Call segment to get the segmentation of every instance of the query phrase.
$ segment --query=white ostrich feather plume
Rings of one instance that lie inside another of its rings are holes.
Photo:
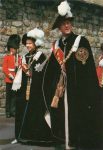
[[[36,39],[36,43],[35,41],[36,46],[41,46],[43,43],[44,36],[44,32],[41,30],[37,28],[35,28],[27,33],[27,37],[30,37]]]
[[[99,63],[99,66],[103,67],[103,59],[101,59]]]
[[[59,15],[64,16],[66,15],[66,17],[72,17],[73,16],[71,12],[71,9],[68,2],[66,1],[63,2],[62,1],[58,7],[58,11]]]
[[[37,39],[35,43],[37,47],[38,46],[42,46],[44,42],[43,41],[42,39]]]

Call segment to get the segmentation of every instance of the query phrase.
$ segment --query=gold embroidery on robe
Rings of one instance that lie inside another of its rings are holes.
[[[77,60],[82,62],[82,64],[85,64],[89,56],[89,53],[87,49],[83,47],[82,47],[78,48],[78,49],[75,54],[75,56]]]

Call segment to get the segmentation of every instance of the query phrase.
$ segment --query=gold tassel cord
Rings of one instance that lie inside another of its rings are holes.
[[[66,62],[70,57],[73,52],[72,49],[71,49],[66,57],[63,61],[64,65]]]
[[[26,96],[26,100],[28,101],[29,100],[30,92],[30,81],[29,77],[27,83]]]
[[[63,95],[65,87],[64,77],[62,73],[61,73],[59,81],[57,85],[57,86],[54,97],[53,98],[51,103],[51,107],[58,108],[58,103],[60,99]]]

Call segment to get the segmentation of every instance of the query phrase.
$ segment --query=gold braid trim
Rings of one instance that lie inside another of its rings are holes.
[[[30,87],[31,83],[30,85],[30,79],[28,78],[27,82],[26,95],[26,100],[28,101],[29,100],[30,92]]]
[[[72,49],[71,49],[66,57],[63,61],[63,63],[67,63],[66,62],[70,57],[73,52]]]
[[[52,100],[51,107],[58,108],[58,104],[59,100],[63,95],[65,87],[64,77],[62,73],[61,73],[59,81],[57,85],[57,87],[55,93],[55,94]]]

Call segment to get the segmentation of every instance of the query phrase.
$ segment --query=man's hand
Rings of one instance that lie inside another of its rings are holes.
[[[14,76],[10,73],[8,74],[10,79],[13,80],[14,80]]]

